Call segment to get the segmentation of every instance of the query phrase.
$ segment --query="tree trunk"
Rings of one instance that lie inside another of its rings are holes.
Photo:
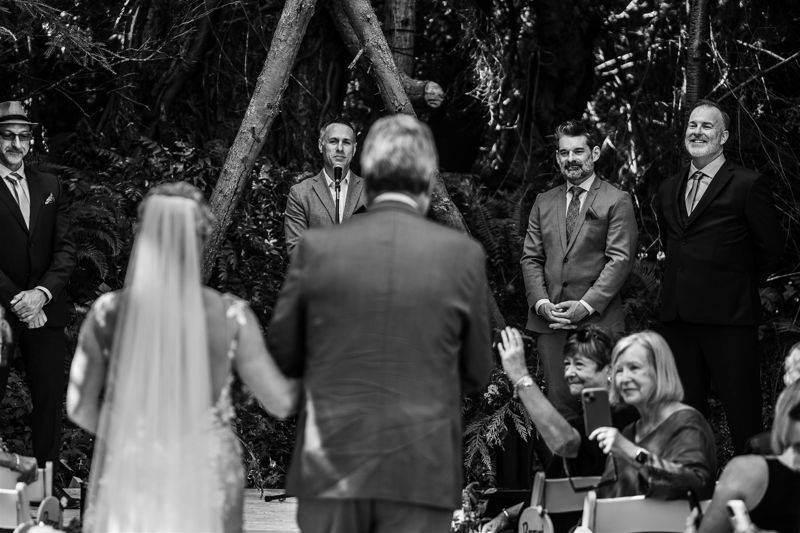
[[[228,154],[218,181],[211,196],[210,205],[217,221],[207,243],[204,261],[204,279],[208,279],[212,272],[215,259],[250,176],[256,158],[263,146],[273,121],[278,114],[280,101],[288,83],[289,77],[308,24],[314,12],[315,0],[287,0],[276,28],[264,66],[257,80],[253,95],[246,110],[237,134]]]
[[[690,4],[688,44],[686,66],[686,90],[685,113],[687,117],[690,109],[705,93],[705,74],[709,39],[710,33],[708,13],[708,0],[692,0]]]
[[[407,76],[412,77],[414,73],[414,46],[416,23],[416,0],[387,0],[385,7],[385,20],[384,31],[390,48],[399,71]]]
[[[148,136],[153,138],[162,118],[166,115],[166,111],[181,92],[185,83],[200,64],[202,57],[205,52],[211,31],[212,22],[211,15],[219,4],[220,0],[205,0],[205,14],[195,22],[195,30],[187,47],[186,53],[175,60],[156,89],[158,93],[155,106],[153,110],[154,116],[148,131]]]
[[[444,92],[441,86],[435,82],[427,80],[420,80],[414,79],[404,72],[400,70],[400,83],[412,104],[419,105],[425,105],[431,108],[437,108],[442,104],[444,97]],[[354,57],[358,57],[362,51],[361,42],[348,17],[341,2],[329,0],[326,5],[333,21],[341,36],[343,42],[350,53]],[[393,55],[394,59],[397,60],[397,55]]]

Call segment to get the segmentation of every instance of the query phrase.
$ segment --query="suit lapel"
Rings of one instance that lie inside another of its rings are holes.
[[[27,170],[26,175],[28,182],[30,201],[30,214],[29,221],[30,233],[33,233],[44,199],[44,192],[40,178],[37,173]]]
[[[0,178],[0,197],[0,202],[6,205],[7,209],[11,212],[23,231],[28,232],[28,228],[26,226],[19,206],[9,190],[5,179]]]
[[[675,219],[680,227],[685,227],[687,219],[685,204],[685,200],[682,193],[684,191],[683,184],[686,183],[688,177],[689,167],[685,167],[678,175],[674,177],[672,185],[673,189],[671,193],[673,197],[673,215]]]
[[[348,188],[348,192],[343,217],[345,219],[351,216],[355,210],[356,204],[363,188],[363,180],[351,172],[350,182]]]
[[[595,177],[595,179],[590,190],[586,193],[587,195],[582,206],[575,224],[575,228],[572,232],[571,238],[567,244],[565,255],[566,255],[574,244],[579,234],[586,217],[586,213],[591,207],[596,197],[601,184],[599,177]],[[564,196],[564,202],[566,205],[566,200]],[[566,220],[566,215],[564,217]]]
[[[326,210],[330,219],[331,223],[335,223],[335,207],[323,173],[321,172],[313,178],[313,189],[317,195],[320,201]]]
[[[562,246],[562,250],[566,253],[568,243],[566,237],[566,184],[562,184],[558,189],[558,196],[556,204],[557,206],[556,212],[558,227],[558,232]]]
[[[730,164],[727,163],[722,166],[714,177],[698,203],[693,210],[686,223],[687,226],[696,220],[708,207],[713,200],[722,190],[732,178],[734,170]]]

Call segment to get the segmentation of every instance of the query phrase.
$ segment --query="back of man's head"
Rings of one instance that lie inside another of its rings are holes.
[[[438,166],[438,158],[432,133],[429,127],[412,116],[401,114],[381,118],[372,125],[364,142],[361,158],[361,168],[369,195],[373,198],[384,192],[403,192],[414,196],[429,193],[432,180]]]

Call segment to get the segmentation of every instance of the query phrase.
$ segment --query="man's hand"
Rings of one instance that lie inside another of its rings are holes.
[[[25,322],[29,330],[30,329],[35,329],[44,326],[47,321],[47,317],[44,311],[40,311],[29,320]]]
[[[47,301],[47,297],[40,289],[32,289],[23,291],[14,296],[10,303],[12,309],[18,316],[21,320],[27,323],[39,313]]]
[[[551,329],[555,324],[566,325],[571,324],[568,318],[556,316],[555,313],[559,308],[561,304],[558,306],[545,300],[538,308],[538,314],[550,323]]]
[[[555,306],[556,309],[552,312],[552,315],[559,320],[566,320],[568,324],[575,325],[589,315],[589,312],[586,308],[580,301],[573,300],[571,301],[564,301]]]

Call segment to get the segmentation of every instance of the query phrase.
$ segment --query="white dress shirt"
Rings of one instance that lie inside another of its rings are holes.
[[[24,194],[30,199],[29,189],[23,163],[18,170],[14,171],[11,170],[1,163],[0,164],[0,178],[6,186],[13,197],[16,198],[17,194],[14,187],[6,177],[13,173],[19,175],[22,179],[18,181],[18,183]],[[42,286],[37,286],[34,288],[41,290],[47,297],[47,304],[52,299],[52,295],[48,289]]]
[[[341,223],[344,219],[345,206],[349,184],[350,170],[348,169],[347,173],[340,182],[339,203],[339,215],[338,219]],[[329,190],[335,206],[336,197],[335,184],[334,180],[329,176],[323,167],[323,172]]]
[[[398,202],[403,203],[412,207],[416,210],[419,210],[419,204],[412,198],[408,195],[404,193],[394,192],[385,192],[378,195],[373,201],[374,204],[387,201],[394,201]]]
[[[699,182],[692,209],[696,207],[705,192],[715,176],[726,161],[723,153],[719,153],[721,154],[704,167],[699,169],[694,164],[694,162],[691,163],[688,175],[690,179],[696,172],[701,171],[703,175]],[[688,201],[691,190],[691,186],[687,186],[685,193],[685,201]]]

